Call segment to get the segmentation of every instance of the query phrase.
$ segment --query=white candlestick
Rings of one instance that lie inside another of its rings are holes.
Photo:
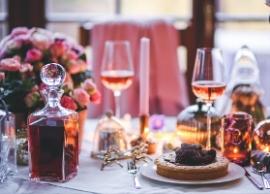
[[[150,73],[149,75],[150,69],[150,40],[147,38],[143,37],[140,41],[140,113],[139,111],[140,116],[143,115],[149,115],[149,83]]]

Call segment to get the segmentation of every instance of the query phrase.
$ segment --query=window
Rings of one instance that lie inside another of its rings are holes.
[[[80,23],[88,21],[95,21],[105,19],[110,19],[114,17],[124,16],[125,17],[146,17],[160,16],[173,17],[177,21],[186,21],[191,18],[192,2],[191,0],[123,0],[46,0],[46,17],[48,22],[47,27],[51,30],[59,32],[63,32],[77,38],[78,40],[78,31]]]
[[[0,0],[0,39],[2,39],[6,33],[6,25],[7,11],[6,4],[6,0]]]
[[[269,13],[269,7],[265,6],[264,0],[248,0],[248,2],[245,0],[219,0],[218,9],[216,16],[217,22],[217,26],[215,34],[215,46],[221,48],[224,52],[225,61],[230,67],[233,63],[234,57],[236,51],[243,45],[248,45],[256,55],[260,70],[260,75],[262,87],[264,88],[265,92],[263,96],[263,101],[265,105],[270,105],[270,86],[268,83],[267,78],[270,71],[269,60],[270,62],[270,25],[268,21]]]

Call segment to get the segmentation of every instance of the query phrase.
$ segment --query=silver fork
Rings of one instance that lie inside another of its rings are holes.
[[[133,175],[133,179],[135,188],[137,189],[141,189],[141,185],[140,183],[137,175],[139,171],[139,169],[136,165],[136,163],[132,160],[127,162],[127,167],[128,173]]]

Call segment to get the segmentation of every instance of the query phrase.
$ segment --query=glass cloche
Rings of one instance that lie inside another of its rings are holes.
[[[178,115],[177,122],[177,133],[180,138],[181,143],[198,144],[200,144],[205,147],[206,146],[207,138],[207,106],[199,99],[197,99],[196,104],[190,106],[185,109]],[[216,112],[214,107],[211,107],[210,114],[211,112],[211,125],[212,133],[211,142],[214,147],[219,148],[218,138],[219,132],[219,130],[221,126],[221,118]]]
[[[124,127],[120,121],[110,113],[108,113],[99,121],[95,130],[93,142],[93,148],[91,154],[93,158],[101,159],[103,158],[105,153],[110,150],[113,149],[119,151],[121,152],[119,153],[124,153],[127,149],[127,138]]]

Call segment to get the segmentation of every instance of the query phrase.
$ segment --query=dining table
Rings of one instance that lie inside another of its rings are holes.
[[[194,194],[198,193],[225,194],[269,194],[270,190],[265,189],[261,190],[257,189],[246,176],[242,178],[231,182],[215,184],[199,185],[192,185],[170,184],[149,179],[139,174],[138,178],[141,184],[141,189],[134,188],[132,175],[127,172],[126,165],[122,168],[117,165],[114,165],[107,167],[102,171],[100,169],[101,161],[90,157],[93,139],[93,135],[98,122],[98,119],[88,119],[85,124],[85,129],[82,147],[80,153],[80,162],[77,176],[67,182],[63,183],[39,182],[29,180],[28,175],[28,166],[23,167],[19,166],[16,174],[7,178],[5,182],[0,184],[0,194],[71,194],[80,194],[84,193],[101,194],[136,194],[176,194],[187,193]],[[176,126],[176,117],[165,117],[165,126],[166,130],[175,130]],[[134,129],[134,134],[138,133],[138,128],[139,122],[137,118],[131,119],[129,133]],[[261,182],[260,176],[251,172],[252,176]],[[155,154],[153,158],[157,157]]]

